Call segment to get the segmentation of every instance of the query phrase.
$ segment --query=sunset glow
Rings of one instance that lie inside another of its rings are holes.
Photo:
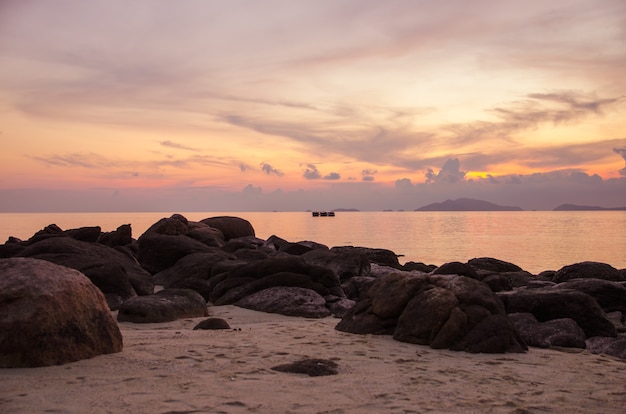
[[[529,209],[550,209],[561,203],[626,206],[626,3],[622,0],[549,0],[540,2],[478,1],[234,1],[145,1],[11,0],[0,3],[0,211],[91,210],[297,210],[309,208],[412,209],[431,202],[468,196]]]

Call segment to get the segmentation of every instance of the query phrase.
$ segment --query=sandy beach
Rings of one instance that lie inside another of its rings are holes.
[[[445,413],[491,412],[496,413],[623,413],[626,406],[626,362],[616,358],[577,351],[532,348],[527,354],[471,354],[441,350],[395,341],[390,337],[342,333],[333,329],[339,319],[306,319],[256,312],[232,306],[209,307],[211,316],[228,320],[232,330],[192,330],[204,318],[186,319],[160,324],[119,323],[125,343],[123,352],[101,356],[60,366],[24,369],[0,369],[0,412],[5,413],[290,413]],[[273,371],[272,367],[305,358],[321,358],[335,361],[339,367],[338,375],[317,377]]]

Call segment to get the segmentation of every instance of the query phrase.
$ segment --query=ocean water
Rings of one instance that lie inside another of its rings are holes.
[[[511,262],[535,274],[545,270],[556,270],[566,265],[588,260],[608,263],[617,268],[626,268],[626,211],[572,212],[525,211],[521,212],[338,212],[335,217],[313,217],[308,212],[179,212],[190,220],[197,221],[209,217],[227,215],[241,217],[251,222],[258,238],[266,239],[273,234],[293,242],[307,240],[323,243],[330,247],[347,245],[389,249],[400,255],[400,263],[412,261],[438,265],[452,261],[464,262],[475,257],[492,257]],[[104,231],[111,231],[123,224],[130,224],[136,239],[151,225],[163,217],[170,217],[171,212],[125,213],[0,213],[0,241],[4,242],[10,236],[25,239],[52,222],[64,229],[100,225]]]

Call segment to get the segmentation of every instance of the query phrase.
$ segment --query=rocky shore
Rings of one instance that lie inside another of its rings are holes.
[[[51,224],[26,240],[11,238],[0,248],[0,369],[0,380],[12,377],[10,397],[0,397],[0,407],[21,408],[19,394],[29,383],[28,367],[84,366],[97,371],[99,361],[120,363],[143,344],[155,354],[172,346],[163,336],[185,348],[165,353],[176,360],[170,362],[159,356],[160,364],[204,365],[225,358],[237,365],[233,352],[240,347],[261,347],[256,341],[274,341],[275,353],[246,359],[246,364],[261,365],[260,377],[281,375],[342,377],[347,382],[364,381],[353,376],[356,363],[370,364],[373,357],[358,343],[376,347],[382,360],[395,360],[394,369],[413,370],[413,377],[402,375],[402,381],[428,382],[418,374],[425,359],[433,359],[429,369],[441,364],[443,371],[433,375],[442,387],[457,388],[451,383],[461,378],[448,361],[463,361],[467,382],[501,376],[500,364],[516,371],[515,364],[530,360],[540,369],[539,354],[559,365],[559,359],[592,358],[584,361],[608,361],[607,383],[602,390],[589,383],[591,395],[603,394],[605,413],[626,403],[623,368],[626,357],[626,270],[595,262],[576,263],[555,271],[532,274],[511,263],[486,257],[435,266],[412,262],[401,265],[396,254],[390,250],[357,246],[330,247],[311,241],[288,241],[274,235],[265,240],[257,238],[252,224],[238,217],[212,217],[194,223],[179,214],[159,220],[135,240],[130,225],[122,225],[114,232],[102,232],[99,226],[65,230]],[[529,409],[530,400],[518,405],[484,398],[482,403],[473,400],[466,408],[506,413]],[[230,342],[234,349],[204,358],[197,341],[210,348]],[[222,412],[252,412],[250,402],[236,403]],[[388,409],[394,398],[387,389],[378,404],[372,406]],[[242,323],[241,315],[255,315],[265,321],[258,325]],[[539,409],[544,412],[559,401],[553,394]],[[264,403],[260,406],[285,410],[287,406]],[[280,350],[294,346],[294,341],[301,345],[298,352]],[[346,353],[361,352],[360,356],[337,355],[338,348]],[[573,409],[581,407],[576,399],[566,399]],[[357,408],[346,401],[336,407]],[[136,380],[152,374],[141,371]],[[251,331],[241,334],[241,324]]]

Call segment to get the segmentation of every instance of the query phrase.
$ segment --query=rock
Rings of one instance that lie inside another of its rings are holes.
[[[586,339],[586,347],[589,352],[596,354],[604,354],[614,356],[626,360],[626,334],[621,334],[615,338],[607,337],[594,337]]]
[[[111,315],[103,294],[89,279],[76,270],[54,264],[46,261],[27,258],[0,259],[0,367],[33,367],[63,364],[104,354],[120,352],[123,346],[121,332]]]
[[[101,234],[101,227],[97,226],[91,227],[85,227],[74,229],[67,230],[63,233],[67,236],[77,240],[88,242],[96,242],[99,238]]]
[[[506,274],[493,273],[481,278],[482,282],[489,286],[489,287],[493,292],[508,291],[512,290],[513,287],[510,279]]]
[[[50,238],[45,238],[32,244],[20,253],[20,256],[40,259],[78,270],[87,276],[105,295],[110,306],[114,310],[124,300],[137,294],[152,294],[154,287],[151,275],[147,272],[133,259],[117,250],[98,243],[80,241],[66,236],[57,236]]]
[[[334,361],[321,359],[305,359],[293,363],[280,365],[272,367],[271,369],[280,372],[304,374],[314,377],[319,376],[338,375],[338,366]]]
[[[356,301],[346,298],[342,298],[334,296],[333,299],[329,299],[329,297],[325,297],[326,305],[331,312],[332,316],[336,317],[341,318],[346,315],[349,310],[356,304]]]
[[[428,265],[421,262],[417,262],[409,261],[404,264],[401,268],[402,270],[407,271],[417,271],[425,273],[429,273],[433,271],[437,268],[437,266],[432,264],[428,264]]]
[[[196,280],[206,280],[210,279],[212,270],[216,264],[229,259],[233,259],[233,256],[216,248],[209,248],[206,252],[192,253],[181,258],[174,265],[163,270],[154,275],[154,282],[165,287],[179,287],[180,283],[191,279]]]
[[[474,279],[479,280],[478,275],[475,269],[470,265],[459,262],[450,262],[442,265],[434,270],[431,274],[450,275],[454,275],[465,276]]]
[[[250,222],[242,218],[226,216],[207,218],[199,222],[204,223],[211,227],[221,231],[226,241],[235,238],[250,236],[255,236],[255,232],[253,227]]]
[[[508,316],[524,340],[529,346],[548,348],[552,346],[578,348],[585,349],[585,333],[575,321],[569,318],[555,319],[544,322],[539,322],[531,313],[515,313]]]
[[[345,294],[348,299],[355,301],[357,301],[364,297],[366,293],[376,280],[376,278],[372,277],[354,277],[341,284],[341,287]]]
[[[615,327],[607,318],[603,310],[592,297],[584,293],[572,290],[564,290],[552,288],[520,290],[509,292],[501,292],[497,294],[505,305],[507,313],[531,313],[541,322],[557,319],[568,318],[575,320],[585,333],[586,337],[601,336],[609,336],[613,337],[617,335]]]
[[[333,252],[340,254],[362,255],[365,257],[372,263],[376,263],[385,266],[389,266],[398,269],[402,267],[398,260],[398,255],[391,250],[375,248],[348,246],[340,246],[329,249]]]
[[[523,269],[516,265],[508,262],[493,258],[487,257],[483,257],[479,258],[475,258],[468,261],[467,264],[477,270],[484,270],[497,273],[516,272],[523,272]]]
[[[307,251],[301,256],[306,263],[326,268],[331,270],[338,276],[341,281],[345,281],[353,277],[361,277],[368,276],[370,272],[371,266],[370,262],[364,254],[350,250],[343,251],[339,250],[316,249]]]
[[[183,318],[190,318],[208,316],[207,305],[203,297],[195,291],[187,289],[164,289],[153,295],[133,297],[123,302],[119,309],[117,320],[121,322],[148,323],[158,323],[172,321]]]
[[[330,311],[326,306],[326,302],[324,298],[313,290],[296,287],[277,286],[259,291],[251,295],[247,296],[235,303],[236,306],[258,311],[270,313],[276,313],[288,316],[294,316],[310,318],[323,318],[331,315]]]
[[[126,224],[118,227],[115,231],[102,233],[97,240],[97,242],[110,247],[123,246],[127,245],[133,242],[131,224]]]
[[[626,314],[626,286],[619,283],[600,279],[590,278],[585,279],[571,279],[565,282],[559,284],[554,288],[563,289],[571,289],[585,293],[594,298],[606,313],[618,311]]]
[[[224,276],[214,287],[211,293],[210,301],[217,305],[231,304],[238,301],[244,297],[264,289],[277,286],[287,286],[300,287],[313,290],[323,296],[331,294],[343,297],[344,295],[337,276],[330,270],[317,266],[313,266],[306,263],[299,256],[289,256],[287,257],[277,257],[256,261],[234,269]]]
[[[527,348],[523,340],[507,317],[501,302],[489,288],[480,281],[463,276],[453,275],[432,275],[416,273],[400,272],[386,275],[376,280],[363,299],[350,309],[337,326],[337,330],[354,333],[385,334],[393,334],[394,339],[406,342],[428,345],[434,348],[445,348],[470,352],[524,352]]]
[[[208,318],[198,323],[192,330],[216,330],[231,329],[230,325],[224,319],[218,318]]]
[[[567,281],[571,279],[584,278],[588,278],[601,279],[611,281],[625,281],[626,279],[621,272],[608,264],[589,261],[588,261],[565,266],[554,274],[552,281],[559,283]]]

